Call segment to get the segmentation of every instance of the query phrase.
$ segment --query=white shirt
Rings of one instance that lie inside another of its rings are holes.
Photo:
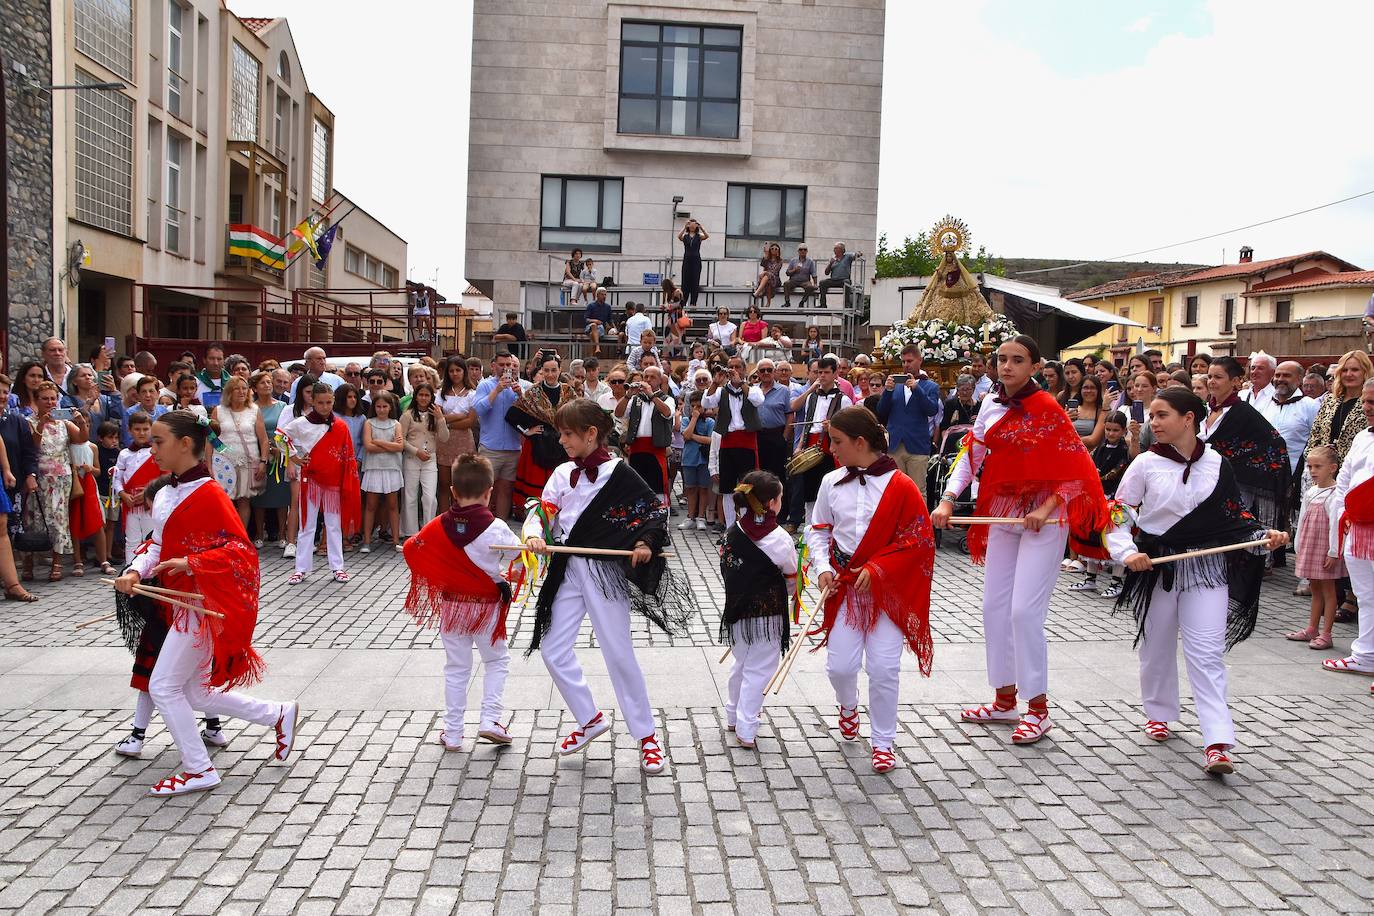
[[[654,405],[654,399],[641,399],[641,405],[638,428],[635,433],[635,438],[652,437],[652,419],[658,413]],[[670,415],[674,409],[675,403],[670,396],[664,396],[660,401],[667,406]],[[633,404],[633,398],[631,404],[626,406],[626,418]]]
[[[521,546],[522,542],[502,519],[494,519],[490,525],[463,548],[470,560],[496,583],[506,582],[503,573],[515,553],[492,550],[492,546]]]
[[[306,414],[293,418],[284,424],[278,423],[277,430],[284,433],[291,441],[294,451],[299,455],[308,455],[332,427],[332,422],[323,424],[311,423],[307,417],[308,410]]]
[[[450,415],[464,416],[471,412],[476,391],[470,390],[462,394],[451,394],[440,398],[440,405],[443,412]]]
[[[632,346],[639,346],[641,336],[644,331],[652,330],[652,321],[645,313],[638,313],[627,319],[625,329],[627,343]]]
[[[571,473],[576,467],[572,461],[559,465],[552,473],[545,485],[541,498],[557,510],[553,520],[553,533],[557,539],[564,540],[574,527],[583,512],[610,479],[615,468],[621,459],[613,457],[598,466],[595,482],[585,472],[580,474],[576,488],[571,483]],[[526,519],[522,529],[522,538],[545,537],[538,516],[531,513]]]
[[[779,569],[786,579],[788,596],[793,596],[796,590],[798,566],[797,549],[791,536],[780,526],[775,528],[762,538],[754,542],[762,551]],[[733,498],[731,495],[724,498]]]
[[[1231,408],[1228,406],[1223,408],[1218,412],[1209,412],[1208,416],[1199,427],[1198,438],[1205,442],[1210,440],[1212,436],[1224,421]]]
[[[816,400],[815,411],[811,418],[813,422],[806,431],[809,434],[821,434],[825,429],[824,423],[830,415],[830,407],[833,397],[840,397],[839,410],[853,406],[853,401],[842,393],[838,385],[828,393],[822,392],[819,388],[815,390]],[[809,396],[808,400],[803,402],[798,411],[798,419],[804,422]]]
[[[1328,556],[1336,556],[1335,549],[1340,542],[1339,521],[1344,512],[1346,493],[1374,476],[1374,430],[1365,429],[1356,435],[1337,476],[1335,490],[1328,500],[1327,510],[1330,524]]]
[[[737,329],[737,325],[728,321],[723,324],[718,322],[714,322],[708,325],[708,337],[716,341],[723,347],[730,346],[731,339]]]
[[[1303,396],[1298,400],[1281,405],[1272,398],[1262,403],[1255,404],[1257,411],[1284,437],[1293,473],[1298,472],[1314,420],[1320,405],[1316,400]]]
[[[708,392],[703,395],[702,402],[703,409],[718,409],[723,397],[729,397],[730,419],[729,428],[723,432],[735,432],[743,430],[745,426],[743,411],[743,404],[745,396],[741,394],[730,393],[727,387],[722,386],[714,393]],[[762,406],[765,399],[763,391],[756,385],[750,385],[748,389],[747,398],[750,404],[756,407]]]
[[[982,467],[988,453],[984,443],[988,430],[1008,412],[1009,405],[1000,403],[993,398],[985,398],[981,404],[973,425],[973,443],[966,455],[958,460],[945,484],[942,496],[947,495],[953,500],[967,488],[974,477],[975,471]]]
[[[892,471],[878,477],[867,477],[864,483],[854,480],[840,487],[839,482],[848,472],[844,466],[824,475],[819,489],[813,511],[812,524],[806,529],[805,538],[816,579],[824,572],[834,572],[830,562],[830,547],[832,539],[841,552],[852,554],[856,551],[875,513],[882,496],[896,471]],[[831,528],[818,527],[827,525]]]
[[[1258,409],[1262,405],[1271,401],[1276,393],[1272,382],[1257,392],[1253,390],[1244,391],[1240,393],[1241,400],[1251,404]]]
[[[335,390],[344,383],[344,379],[337,375],[329,371],[325,371],[318,376],[318,381],[328,385],[331,389]],[[291,403],[294,403],[300,378],[295,378],[292,383],[289,395]]]
[[[1149,451],[1142,452],[1128,467],[1117,489],[1115,499],[1137,511],[1135,523],[1142,532],[1160,536],[1214,493],[1219,478],[1222,459],[1219,453],[1208,447],[1200,459],[1192,465],[1186,485],[1182,479],[1186,465]],[[1107,545],[1114,562],[1124,563],[1126,557],[1138,551],[1131,534],[1132,521],[1128,520],[1108,532]]]
[[[1300,531],[1306,515],[1315,506],[1323,506],[1329,510],[1330,501],[1336,490],[1336,486],[1334,482],[1331,486],[1321,487],[1315,484],[1307,488],[1301,500],[1302,504],[1296,529]],[[1335,541],[1330,541],[1327,556],[1336,557]]]
[[[973,392],[975,401],[980,400],[988,393],[992,390],[994,383],[992,378],[984,373],[975,383]]]
[[[136,451],[127,448],[122,450],[116,460],[116,464],[111,483],[111,495],[116,498],[123,492],[128,482],[133,476],[147,461],[151,460],[151,448],[144,448]],[[124,507],[123,511],[136,513],[149,511],[147,507]]]
[[[584,385],[584,391],[585,397],[594,401],[601,405],[602,395],[609,395],[609,385],[602,379],[598,379],[596,386]],[[614,410],[614,403],[609,409]]]
[[[213,477],[203,477],[189,482],[175,485],[168,484],[158,491],[152,506],[152,538],[146,550],[136,556],[130,565],[144,579],[149,578],[152,570],[160,561],[160,555],[165,524],[176,508],[200,486],[214,483]]]

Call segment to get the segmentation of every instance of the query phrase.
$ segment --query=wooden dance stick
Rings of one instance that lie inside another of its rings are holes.
[[[157,586],[147,585],[140,582],[135,587],[147,593],[191,600],[203,600],[203,595],[195,593],[175,590]],[[100,582],[113,586],[116,580],[101,578]]]
[[[978,517],[974,516],[964,517],[952,516],[949,520],[949,524],[954,525],[999,524],[1024,524],[1025,520],[1024,517]]]
[[[732,653],[732,647],[727,647],[726,651],[722,655],[718,661],[718,664],[723,664],[729,658]]]
[[[546,550],[550,553],[558,553],[581,556],[631,557],[633,550],[602,548],[580,547],[572,547],[560,545],[546,545]],[[527,550],[526,546],[491,545],[490,549],[495,551],[510,552],[521,552]],[[657,555],[666,558],[671,558],[675,556],[672,552],[664,552]]]
[[[1188,559],[1247,549],[1265,545],[1265,540],[1257,540],[1210,548],[1196,550],[1174,555],[1150,558],[1152,564],[1157,565],[1175,562]]]
[[[771,692],[775,694],[779,693],[791,669],[792,665],[801,651],[807,634],[815,618],[823,607],[830,591],[830,586],[822,590],[809,616],[797,636],[796,641],[765,688],[764,695],[767,696]]]
[[[182,608],[208,616],[220,619],[225,619],[225,615],[210,609],[191,604],[159,591],[153,591],[151,586],[133,585],[133,593],[158,600],[173,606]],[[196,599],[203,599],[203,596],[190,593],[174,593],[188,595]],[[101,582],[113,586],[115,580],[101,579]]]
[[[107,620],[114,619],[115,614],[109,613],[76,624],[74,628],[78,630]]]

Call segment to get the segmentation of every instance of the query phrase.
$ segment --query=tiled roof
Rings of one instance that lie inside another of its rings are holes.
[[[1103,298],[1143,290],[1159,288],[1176,279],[1196,271],[1192,268],[1185,270],[1163,272],[1120,279],[1065,295],[1065,298],[1075,301],[1081,301],[1087,299]]]
[[[241,22],[255,33],[259,34],[272,23],[275,21],[276,17],[270,17],[266,18],[258,17],[240,17]]]
[[[1254,286],[1244,295],[1253,297],[1275,293],[1292,291],[1296,292],[1322,288],[1374,287],[1374,271],[1352,271],[1332,272],[1314,268],[1289,276],[1278,278]]]
[[[1342,260],[1322,251],[1312,251],[1296,255],[1260,261],[1223,265],[1194,272],[1166,285],[1174,285],[1191,284],[1233,278],[1240,278],[1262,273],[1274,269],[1278,269],[1312,259],[1325,258],[1335,262],[1345,270],[1359,270],[1358,266]]]

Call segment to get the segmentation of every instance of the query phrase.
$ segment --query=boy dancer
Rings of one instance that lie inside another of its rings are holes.
[[[141,410],[128,415],[128,428],[132,444],[120,451],[112,478],[112,493],[120,499],[127,551],[131,556],[134,549],[151,535],[153,526],[151,507],[151,499],[145,498],[145,488],[162,473],[151,455],[150,442],[152,418]]]
[[[488,459],[467,453],[458,457],[451,469],[453,504],[404,544],[404,555],[412,577],[404,608],[423,626],[438,626],[446,653],[445,676],[446,713],[438,741],[449,751],[461,751],[467,694],[473,661],[473,648],[481,655],[485,673],[478,737],[499,746],[511,744],[511,737],[501,722],[503,690],[509,664],[506,634],[506,617],[512,592],[502,574],[503,554],[492,547],[521,545],[504,520],[496,519],[488,507],[494,484],[494,472]]]
[[[300,532],[295,571],[287,582],[292,585],[300,584],[313,567],[313,544],[318,514],[323,513],[328,557],[334,580],[343,584],[351,578],[344,566],[342,545],[344,536],[351,536],[361,529],[361,488],[352,438],[346,422],[332,413],[334,394],[329,385],[316,382],[310,390],[311,409],[278,428],[289,437],[294,449],[290,460],[301,467],[300,494]]]
[[[630,558],[553,555],[536,606],[535,631],[529,652],[540,650],[548,671],[579,725],[559,744],[560,755],[581,752],[592,739],[609,730],[609,721],[597,707],[573,649],[583,619],[588,613],[629,732],[640,743],[641,767],[649,775],[662,772],[665,756],[657,739],[644,678],[633,650],[630,627],[630,611],[640,614],[669,634],[682,631],[695,609],[690,587],[673,575],[661,553],[668,542],[667,514],[658,497],[636,472],[604,448],[612,419],[592,401],[580,398],[565,403],[554,416],[561,443],[573,460],[556,467],[544,489],[540,504],[532,508],[523,528],[524,543],[534,552],[543,554],[551,541],[575,547],[609,548],[634,551]]]

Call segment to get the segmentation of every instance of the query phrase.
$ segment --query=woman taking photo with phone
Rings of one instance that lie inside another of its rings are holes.
[[[689,307],[696,307],[698,298],[702,265],[701,254],[701,244],[711,236],[696,219],[688,219],[683,229],[678,235],[678,240],[683,244],[683,253],[681,265],[681,289],[684,303]]]
[[[88,441],[84,416],[68,408],[58,410],[59,392],[54,382],[43,380],[36,387],[34,394],[34,414],[29,418],[34,442],[38,450],[37,490],[24,499],[24,525],[26,532],[46,532],[51,543],[51,567],[48,580],[53,583],[62,579],[61,555],[73,553],[70,526],[70,504],[73,476],[69,445]],[[34,556],[31,551],[24,556],[25,577],[32,580]]]
[[[1103,405],[1103,386],[1097,377],[1091,375],[1084,377],[1079,387],[1076,406],[1070,403],[1067,410],[1068,416],[1085,447],[1090,450],[1100,444],[1104,436],[1104,425],[1109,412]]]

